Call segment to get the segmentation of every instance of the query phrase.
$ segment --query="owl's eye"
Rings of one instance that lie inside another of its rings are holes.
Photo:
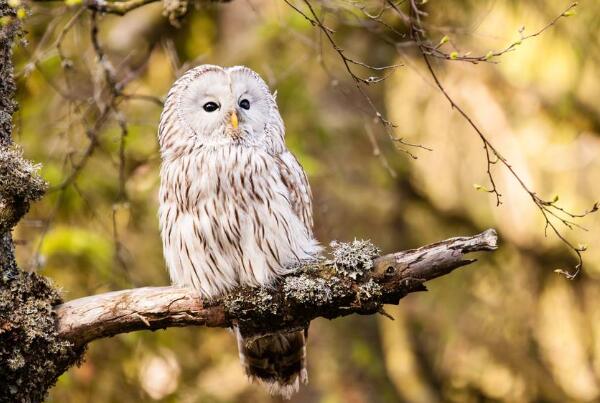
[[[203,105],[203,109],[207,112],[212,112],[218,109],[219,109],[219,105],[217,103],[213,102],[208,102]]]
[[[243,99],[239,102],[239,106],[244,109],[249,110],[250,108],[250,104],[249,100],[245,99]]]

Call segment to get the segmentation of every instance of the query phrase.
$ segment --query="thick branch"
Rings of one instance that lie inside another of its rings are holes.
[[[333,318],[354,313],[369,314],[380,312],[383,304],[395,304],[408,293],[425,290],[424,282],[449,273],[455,269],[476,261],[463,259],[464,254],[480,251],[491,251],[497,248],[496,230],[490,229],[473,237],[457,237],[419,248],[378,257],[373,256],[374,247],[368,243],[356,241],[352,244],[335,244],[333,252],[334,258],[305,264],[294,273],[287,276],[273,289],[242,288],[225,297],[209,301],[204,300],[193,290],[177,287],[149,287],[107,293],[78,299],[56,306],[59,334],[78,345],[83,345],[96,339],[137,330],[190,326],[230,327],[235,324],[246,334],[263,334],[275,331],[296,329],[304,326],[317,317]]]

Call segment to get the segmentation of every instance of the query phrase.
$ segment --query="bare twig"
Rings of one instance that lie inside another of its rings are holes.
[[[503,49],[496,51],[489,51],[486,55],[472,56],[468,54],[461,55],[456,51],[448,53],[441,49],[444,44],[448,41],[448,37],[444,37],[438,44],[433,45],[428,41],[419,42],[418,45],[423,54],[448,60],[469,62],[475,64],[482,62],[493,62],[493,59],[515,50],[525,41],[532,38],[540,35],[553,26],[562,18],[568,17],[579,2],[573,2],[565,9],[553,19],[541,28],[530,34],[524,35],[524,26],[519,31],[520,38],[512,42]]]
[[[553,219],[570,229],[574,227],[584,228],[568,218],[581,218],[598,210],[598,203],[594,203],[592,208],[580,214],[570,212],[557,205],[558,199],[550,201],[542,199],[532,190],[528,186],[509,162],[490,141],[469,115],[454,101],[440,81],[429,59],[428,47],[423,37],[425,30],[421,24],[419,8],[415,0],[409,0],[412,11],[411,15],[410,36],[417,44],[427,68],[437,87],[453,108],[463,117],[476,133],[482,142],[487,162],[486,172],[492,188],[477,187],[495,196],[497,205],[501,204],[501,194],[498,189],[492,171],[492,165],[500,163],[507,169],[520,186],[530,197],[542,215],[545,221],[545,232],[549,227],[560,241],[576,254],[578,261],[573,272],[569,272],[561,269],[555,270],[570,279],[575,278],[583,266],[582,252],[586,250],[586,246],[575,246],[561,233]],[[578,4],[573,2],[567,9],[543,28],[533,34],[521,37],[524,39],[530,38],[538,35],[555,24],[562,17]]]
[[[395,136],[394,129],[397,126],[384,117],[365,90],[361,85],[369,85],[379,83],[388,78],[389,74],[384,74],[380,76],[375,75],[367,77],[360,76],[354,72],[351,65],[359,66],[372,71],[376,73],[390,71],[402,66],[401,64],[397,64],[382,66],[374,66],[347,56],[345,50],[340,47],[332,36],[336,32],[325,25],[321,17],[319,17],[309,0],[302,0],[309,10],[309,13],[304,12],[288,0],[284,0],[285,2],[314,26],[319,28],[333,49],[339,56],[347,72],[352,79],[357,90],[365,100],[373,112],[377,121],[383,126],[390,139],[396,144],[398,149],[414,159],[418,158],[409,148],[417,148],[429,151],[432,150],[422,145],[410,143],[403,138]]]

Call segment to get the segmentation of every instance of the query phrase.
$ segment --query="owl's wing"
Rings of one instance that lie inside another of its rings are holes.
[[[293,154],[287,150],[275,156],[283,184],[287,187],[292,207],[294,211],[304,224],[308,232],[312,237],[313,231],[312,202],[312,196],[309,184],[305,172],[300,164]]]

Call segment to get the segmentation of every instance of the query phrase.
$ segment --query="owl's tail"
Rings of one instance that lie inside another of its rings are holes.
[[[235,330],[241,363],[251,381],[257,381],[265,386],[271,395],[279,395],[287,399],[294,393],[298,391],[300,383],[306,384],[308,380],[306,365],[306,330],[287,333],[277,333],[256,338],[244,338],[236,326]]]

